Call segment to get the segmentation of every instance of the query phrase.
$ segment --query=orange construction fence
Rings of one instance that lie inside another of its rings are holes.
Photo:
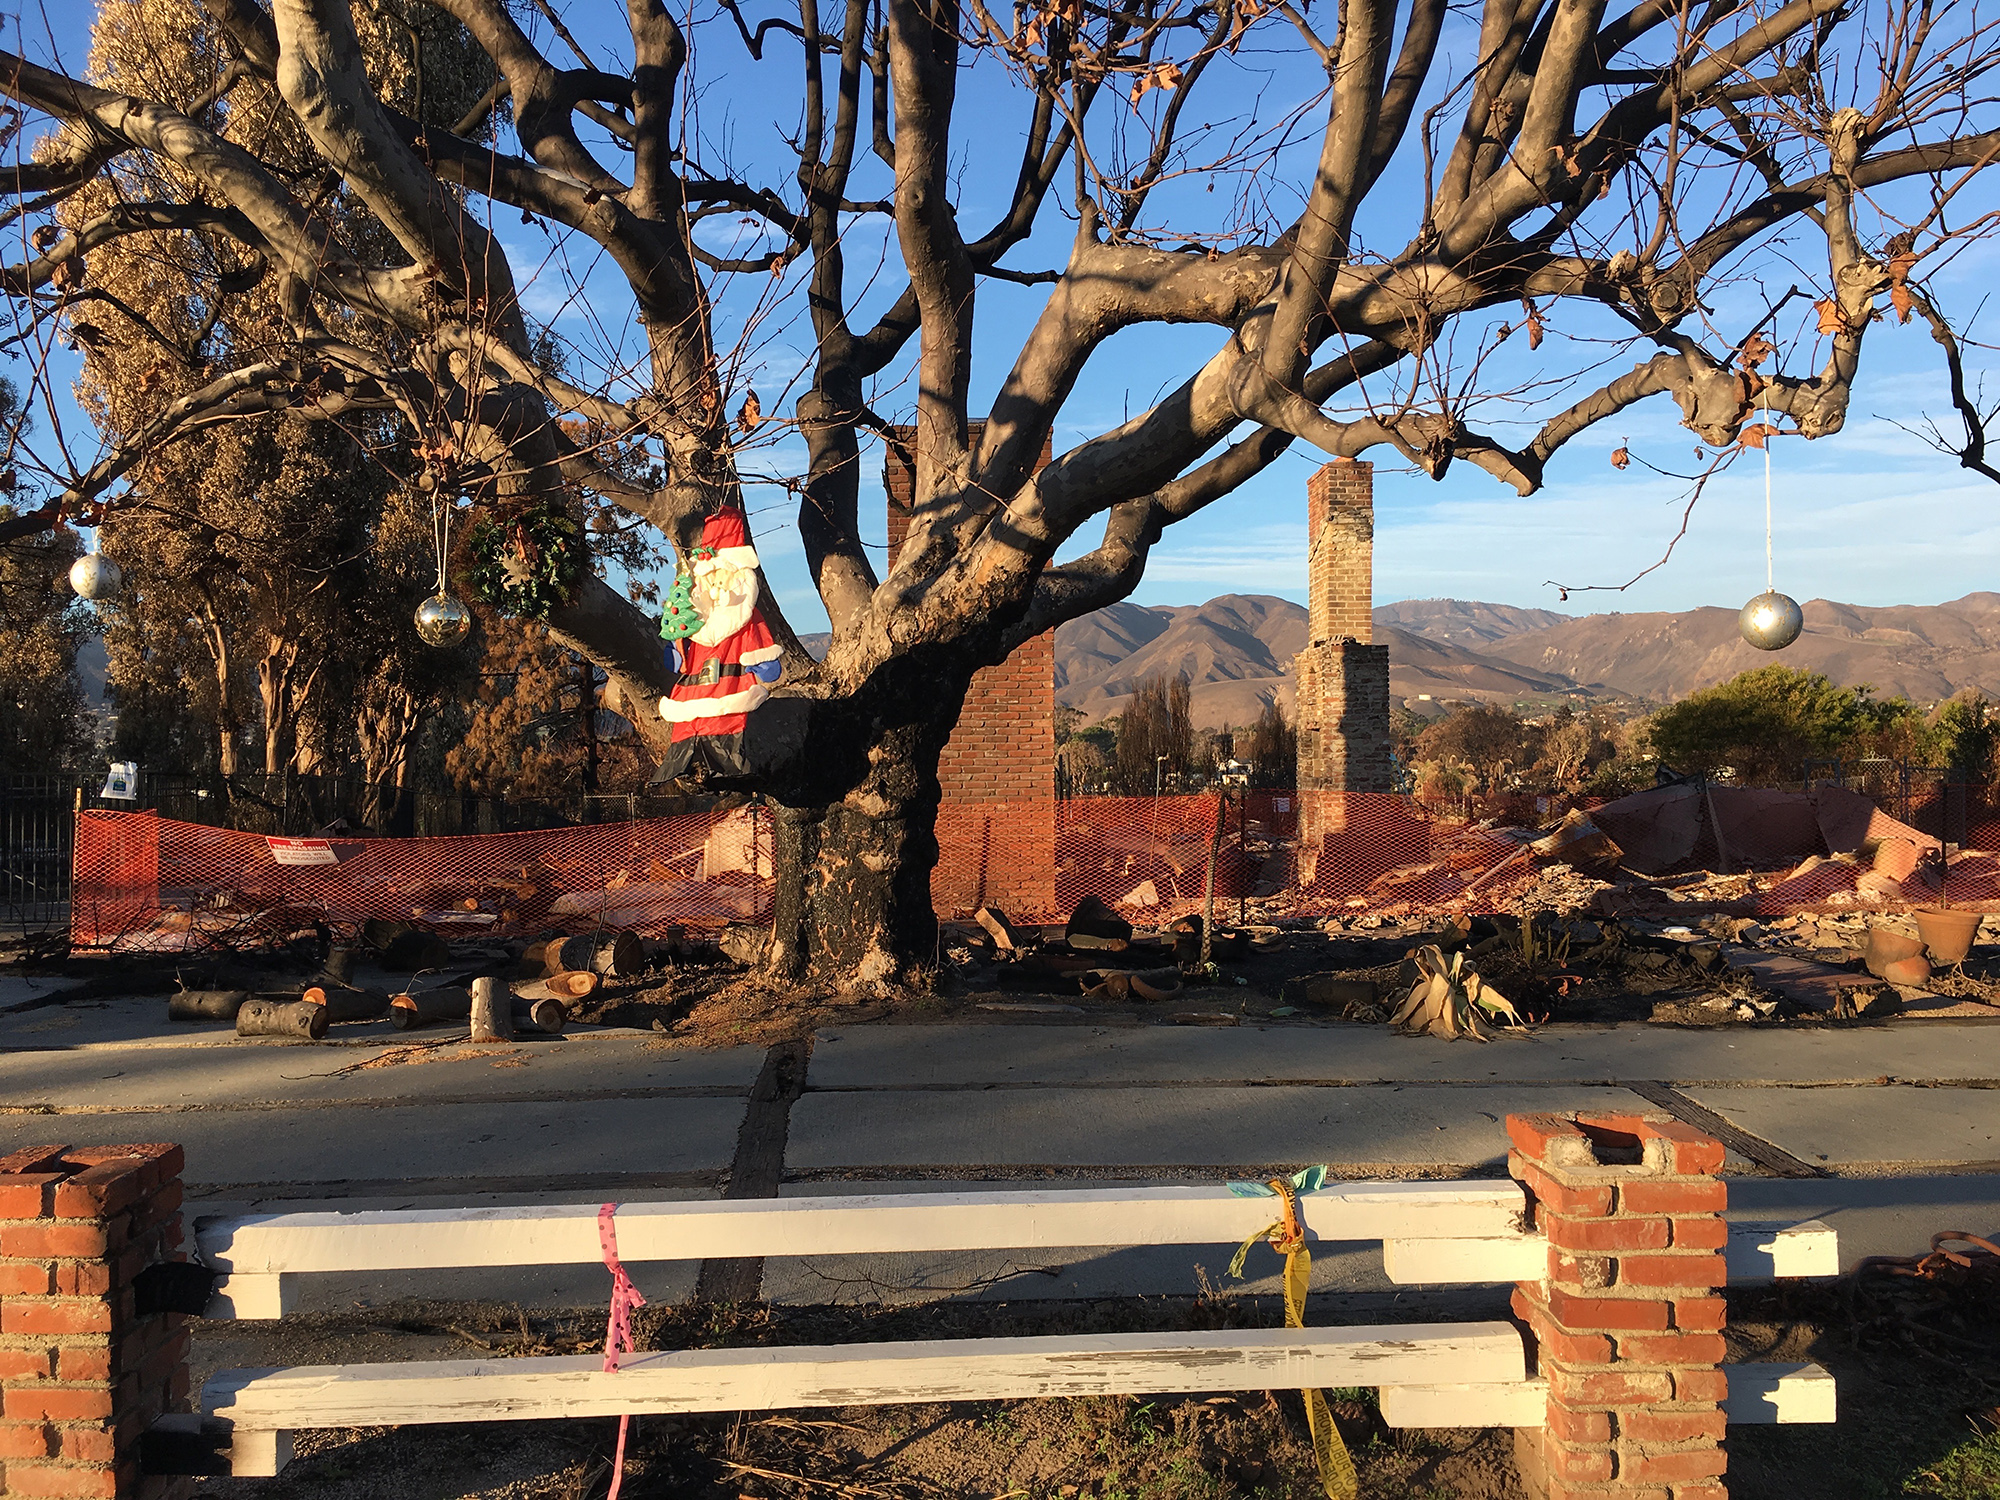
[[[1025,922],[1058,921],[1092,895],[1144,926],[1199,909],[1211,888],[1220,912],[1304,917],[1363,911],[1398,917],[1505,907],[1558,862],[1619,880],[1715,869],[1749,878],[1713,898],[1747,912],[1893,908],[1932,901],[2000,909],[2000,855],[1949,848],[1851,790],[1820,788],[1809,794],[1672,787],[1607,804],[1590,814],[1617,845],[1593,848],[1589,841],[1530,848],[1531,832],[1434,814],[1399,794],[1240,790],[1173,797],[948,804],[939,811],[932,897],[941,917],[965,916],[990,901]],[[288,839],[168,820],[146,812],[79,812],[71,909],[74,946],[166,951],[256,944],[320,925],[350,932],[371,918],[411,923],[450,935],[506,937],[617,928],[655,934],[769,918],[773,869],[770,816],[754,803],[734,810],[536,831],[457,837]]]

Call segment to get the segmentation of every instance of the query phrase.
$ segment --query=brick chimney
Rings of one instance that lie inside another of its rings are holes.
[[[1372,463],[1337,459],[1316,471],[1307,484],[1309,642],[1295,660],[1299,741],[1299,787],[1335,791],[1387,792],[1393,789],[1389,710],[1388,648],[1372,644],[1372,561],[1373,517]]]
[[[932,879],[933,899],[941,916],[994,902],[1011,911],[1048,912],[1055,906],[1053,682],[1053,631],[1024,642],[1001,664],[980,670],[973,677],[956,726],[938,764],[942,798],[938,827],[940,858]],[[885,459],[889,564],[892,568],[910,524],[915,472],[901,450],[891,444]],[[914,428],[899,428],[896,433],[905,446],[914,438]],[[970,440],[976,448],[983,422],[970,423]],[[1051,449],[1046,441],[1037,468],[1050,462]]]

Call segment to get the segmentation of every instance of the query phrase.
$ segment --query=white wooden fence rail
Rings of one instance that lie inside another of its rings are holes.
[[[1417,1426],[1542,1425],[1547,1386],[1529,1375],[1524,1338],[1514,1323],[1497,1322],[1044,1337],[628,1354],[608,1373],[600,1355],[220,1371],[203,1389],[203,1411],[231,1423],[233,1473],[271,1476],[289,1459],[295,1429],[1051,1396],[1376,1386],[1388,1424]],[[936,1193],[621,1205],[616,1219],[622,1261],[1239,1243],[1274,1221],[1279,1205],[1218,1186]],[[271,1318],[285,1314],[302,1277],[317,1273],[599,1263],[597,1203],[476,1209],[287,1213],[196,1220],[195,1238],[202,1260],[220,1273],[210,1317]],[[1320,1244],[1383,1241],[1387,1274],[1398,1283],[1496,1283],[1541,1279],[1547,1267],[1545,1240],[1523,1227],[1524,1191],[1512,1181],[1332,1183],[1302,1201],[1310,1239]],[[1730,1421],[1832,1421],[1833,1382],[1818,1366],[1730,1366]],[[1733,1226],[1727,1253],[1732,1281],[1838,1272],[1835,1232],[1818,1224]]]
[[[1274,1220],[1276,1200],[1237,1196],[1221,1186],[896,1194],[622,1205],[616,1218],[620,1256],[629,1263],[717,1258],[1238,1243]],[[597,1203],[503,1208],[287,1213],[196,1220],[196,1241],[203,1261],[224,1274],[207,1315],[218,1318],[275,1318],[291,1311],[300,1275],[327,1272],[599,1263]],[[1494,1283],[1538,1279],[1545,1274],[1545,1241],[1522,1227],[1524,1192],[1511,1180],[1331,1183],[1303,1201],[1309,1242],[1383,1242],[1386,1273],[1397,1284]],[[1814,1220],[1802,1225],[1733,1224],[1727,1253],[1732,1283],[1838,1273],[1835,1231]]]

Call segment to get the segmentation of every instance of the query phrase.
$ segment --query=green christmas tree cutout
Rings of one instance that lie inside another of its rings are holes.
[[[661,619],[660,634],[664,640],[679,640],[692,635],[702,627],[703,619],[693,605],[692,594],[694,581],[692,571],[682,570],[665,598]],[[710,548],[696,548],[693,556],[698,559],[714,555]]]

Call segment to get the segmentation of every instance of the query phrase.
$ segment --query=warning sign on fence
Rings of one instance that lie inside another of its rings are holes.
[[[267,836],[266,840],[273,860],[280,865],[302,866],[332,864],[339,862],[330,841],[321,839],[291,838]]]

